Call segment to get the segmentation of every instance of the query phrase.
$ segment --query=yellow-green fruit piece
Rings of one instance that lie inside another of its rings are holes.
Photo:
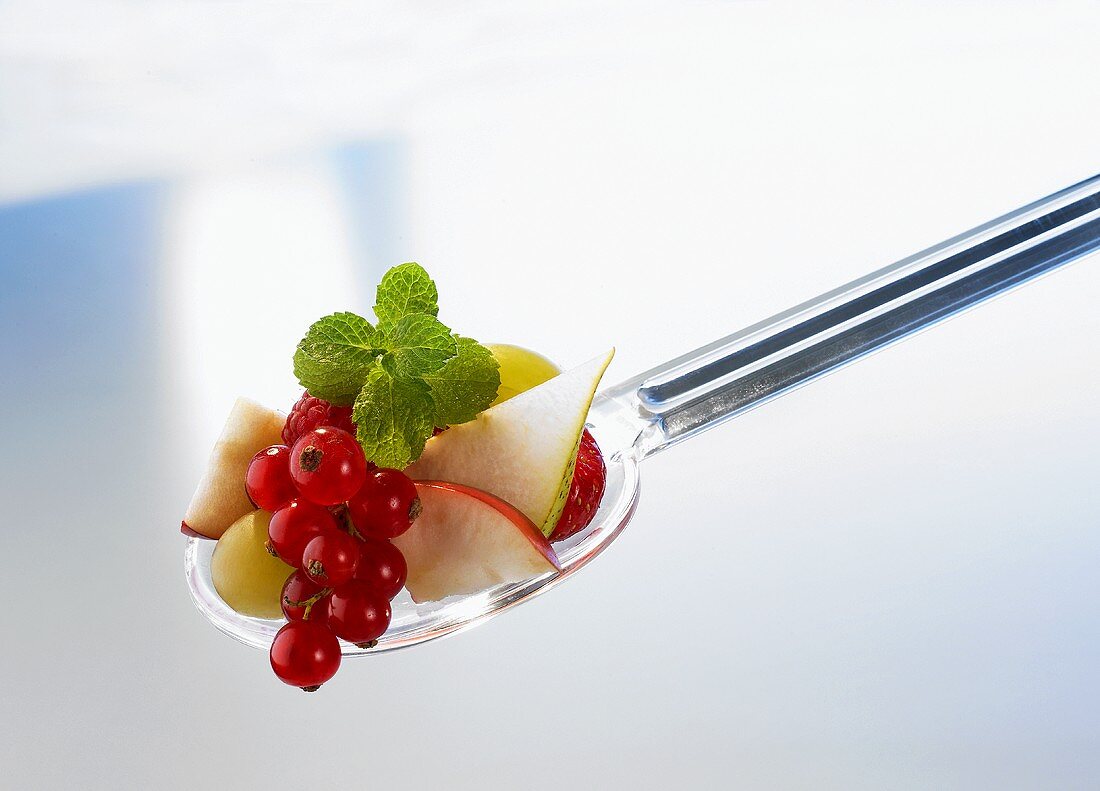
[[[214,586],[221,598],[235,611],[246,616],[261,618],[281,618],[280,598],[282,586],[293,570],[290,566],[269,554],[265,546],[271,514],[260,509],[239,518],[218,540],[211,561],[211,575]]]
[[[494,406],[535,387],[558,375],[561,371],[556,365],[544,356],[522,347],[508,344],[486,344],[499,365],[500,385],[497,396],[492,405]]]

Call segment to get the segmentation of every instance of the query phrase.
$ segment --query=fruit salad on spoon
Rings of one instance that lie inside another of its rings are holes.
[[[457,334],[440,321],[437,288],[422,266],[409,262],[389,270],[378,286],[373,323],[354,313],[329,314],[311,325],[293,355],[293,373],[305,391],[287,415],[242,398],[235,403],[182,523],[185,534],[218,540],[209,565],[213,586],[226,605],[246,618],[286,620],[270,645],[270,665],[281,681],[313,692],[339,669],[344,644],[372,648],[391,625],[391,602],[404,588],[415,603],[439,601],[554,572],[561,568],[552,545],[589,525],[604,494],[606,469],[599,447],[584,425],[592,398],[613,351],[564,373],[537,353],[509,345],[486,346]]]

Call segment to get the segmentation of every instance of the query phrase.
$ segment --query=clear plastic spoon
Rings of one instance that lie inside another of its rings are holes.
[[[343,644],[344,656],[366,655],[411,646],[470,628],[559,584],[602,552],[625,527],[635,510],[639,492],[639,461],[858,359],[1100,249],[1100,176],[1096,176],[949,240],[601,392],[591,407],[589,425],[607,459],[607,490],[591,526],[555,546],[562,571],[439,602],[414,604],[404,591],[393,603],[392,626],[373,649]],[[209,577],[213,541],[191,538],[186,547],[185,572],[196,606],[218,629],[247,644],[266,650],[283,621],[255,619],[234,613],[218,596]]]

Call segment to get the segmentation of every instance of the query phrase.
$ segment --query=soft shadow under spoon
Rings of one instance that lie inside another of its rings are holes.
[[[411,646],[470,628],[557,585],[598,555],[622,531],[635,510],[639,492],[638,463],[646,457],[954,315],[1097,250],[1100,245],[1100,176],[1096,176],[949,240],[599,393],[589,414],[589,427],[604,453],[608,466],[607,490],[591,526],[555,546],[562,571],[439,602],[414,604],[404,591],[394,600],[391,627],[372,649],[342,643],[344,656],[366,655]],[[216,594],[209,573],[215,541],[191,538],[186,547],[185,570],[192,597],[200,611],[219,629],[244,643],[266,650],[283,621],[249,618],[235,613]]]

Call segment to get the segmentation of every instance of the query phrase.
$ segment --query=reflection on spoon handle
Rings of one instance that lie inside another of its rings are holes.
[[[593,408],[629,431],[635,454],[640,459],[714,426],[845,365],[1096,250],[1100,245],[1100,175],[1022,208],[663,365],[601,393]]]

